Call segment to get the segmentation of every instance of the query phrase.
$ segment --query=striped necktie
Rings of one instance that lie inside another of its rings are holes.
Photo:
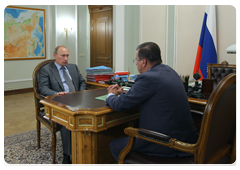
[[[76,91],[72,81],[69,77],[66,71],[64,66],[61,67],[61,68],[63,71],[63,75],[66,82],[69,88],[70,92],[75,92]]]

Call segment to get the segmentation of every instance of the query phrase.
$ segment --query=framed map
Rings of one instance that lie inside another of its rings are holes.
[[[4,60],[11,60],[34,59],[46,59],[46,41],[45,18],[45,9],[28,8],[8,6],[4,11]]]

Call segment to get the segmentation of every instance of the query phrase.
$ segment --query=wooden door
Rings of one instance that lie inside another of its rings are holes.
[[[113,51],[112,28],[112,6],[109,5],[107,6],[89,5],[90,19],[90,48],[90,54],[91,58],[90,65],[92,67],[103,65],[112,68],[112,55]]]

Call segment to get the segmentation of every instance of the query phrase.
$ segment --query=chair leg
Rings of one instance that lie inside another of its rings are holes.
[[[53,164],[55,164],[55,160],[56,150],[56,134],[54,133],[52,133],[52,152],[53,160]]]
[[[40,134],[41,124],[39,120],[37,120],[37,138],[38,146],[38,150],[40,147]]]

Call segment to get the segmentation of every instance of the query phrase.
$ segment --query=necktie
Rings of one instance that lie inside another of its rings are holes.
[[[61,67],[61,68],[63,71],[63,75],[67,84],[69,88],[70,92],[75,92],[75,88],[72,81],[71,80],[68,75],[66,71],[64,66]]]

